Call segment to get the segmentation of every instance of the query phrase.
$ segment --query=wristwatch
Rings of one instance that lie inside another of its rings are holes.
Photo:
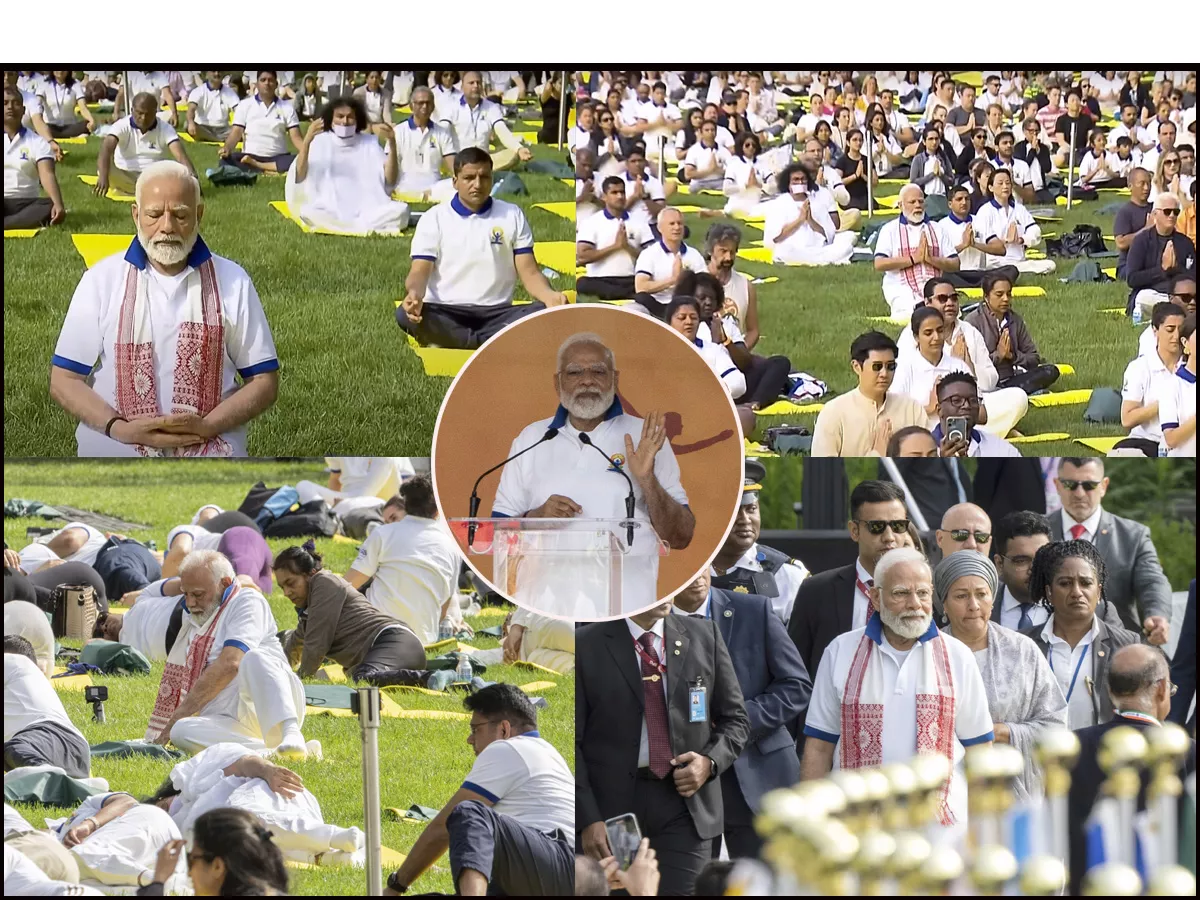
[[[718,768],[716,762],[711,756],[707,756],[710,762],[711,771],[710,772],[710,778],[715,778],[718,774]]]
[[[386,886],[390,889],[400,894],[406,893],[409,888],[409,885],[401,883],[398,878],[399,870],[397,869],[390,874],[386,882]]]

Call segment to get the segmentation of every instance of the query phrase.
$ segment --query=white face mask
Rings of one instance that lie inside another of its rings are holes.
[[[346,124],[333,124],[333,130],[334,134],[339,137],[344,139],[353,138],[357,133],[356,125]]]
[[[807,185],[803,184],[795,184],[790,186],[790,191],[793,196],[798,199],[805,199],[808,192]]]

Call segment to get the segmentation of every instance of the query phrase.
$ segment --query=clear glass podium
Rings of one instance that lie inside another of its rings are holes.
[[[656,603],[659,559],[670,551],[648,521],[592,518],[450,518],[451,532],[471,556],[492,556],[492,583],[514,602],[543,614],[580,621],[628,615]],[[628,542],[628,528],[633,525],[633,543]],[[467,538],[473,524],[474,534],[469,546]]]

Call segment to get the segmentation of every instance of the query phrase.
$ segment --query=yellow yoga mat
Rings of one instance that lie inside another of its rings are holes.
[[[741,258],[751,261],[771,264],[773,260],[773,251],[764,247],[751,247],[753,248],[740,249],[737,254]]]
[[[534,243],[534,256],[540,266],[549,267],[567,276],[575,271],[576,259],[575,241],[544,241]]]
[[[526,144],[535,145],[539,143],[537,132],[513,132],[514,137],[524,141]]]
[[[561,178],[560,181],[565,184],[571,186],[575,185],[575,180],[570,178]]]
[[[672,208],[677,210],[682,213],[687,214],[695,214],[703,212],[710,211],[711,207],[705,207],[687,204],[678,206],[672,205]]]
[[[898,207],[894,208],[882,207],[876,207],[873,212],[873,216],[884,216],[899,215],[901,211]]]
[[[531,694],[553,689],[557,687],[557,683],[550,681],[537,681],[519,685],[520,689],[527,694]]]
[[[1102,269],[1102,272],[1112,278],[1116,278],[1117,271],[1116,266]],[[1124,313],[1123,308],[1120,312]]]
[[[194,138],[185,131],[179,131],[179,137],[184,142],[210,146],[222,146],[224,142],[212,141],[201,141]],[[238,142],[235,148],[239,150],[243,148],[242,142]]]
[[[295,224],[306,234],[319,234],[323,235],[361,238],[372,237],[386,237],[393,238],[402,236],[399,234],[387,234],[351,232],[345,232],[322,228],[313,228],[305,223],[291,212],[286,201],[271,201],[269,204],[271,208]]]
[[[347,680],[343,667],[337,664],[330,663],[323,666],[319,669],[316,678],[335,683],[345,683]]]
[[[876,196],[874,199],[877,204],[886,208],[894,208],[898,207],[900,198],[899,195],[891,195],[889,196]]]
[[[886,324],[902,326],[910,323],[910,319],[903,319],[886,316],[872,316],[870,317],[865,317],[867,321]]]
[[[1032,286],[1018,285],[1012,289],[1012,297],[1041,297],[1046,295],[1044,288],[1037,286]],[[983,298],[983,293],[981,288],[969,287],[960,289],[965,296],[973,298]]]
[[[964,72],[952,73],[952,77],[956,82],[970,85],[978,89],[983,86],[983,78],[982,71],[968,71]]]
[[[110,187],[106,194],[106,198],[113,201],[133,203],[135,199],[134,195],[129,195]],[[79,175],[78,178],[84,183],[94,188],[98,182],[98,176],[92,175]]]
[[[712,189],[703,189],[697,192],[693,192],[687,184],[679,184],[677,190],[677,192],[681,194],[686,194],[699,193],[719,196],[723,196],[723,191]]]
[[[4,238],[9,239],[25,239],[35,237],[43,228],[34,228],[32,229],[4,229]]]
[[[509,610],[498,607],[484,607],[474,618],[503,619],[508,615]]]
[[[51,679],[51,684],[59,691],[66,691],[81,692],[87,687],[92,686],[93,682],[90,674],[82,674]]]
[[[441,710],[427,710],[421,709],[417,710],[401,709],[398,713],[392,714],[390,717],[406,719],[436,719],[452,721],[469,721],[470,715],[466,713]]]
[[[455,376],[463,366],[473,351],[443,348],[422,347],[412,335],[406,335],[408,344],[421,360],[426,375],[433,376]]]
[[[1121,435],[1122,436],[1087,438],[1076,438],[1075,442],[1105,455],[1112,450],[1119,441],[1123,440],[1127,436]]]
[[[332,540],[342,543],[358,546],[362,543],[344,535],[333,535]]]
[[[551,202],[534,204],[534,207],[548,212],[570,221],[575,221],[576,215],[576,210],[575,203],[571,201],[562,201],[560,202]]]
[[[84,259],[86,266],[90,268],[103,259],[109,256],[125,252],[129,247],[134,236],[130,235],[96,234],[72,234],[72,241],[76,249]]]
[[[1027,444],[1056,441],[1069,440],[1071,436],[1067,433],[1042,433],[1044,434],[1030,435],[1013,438],[1008,438],[1009,442],[1015,444]]]
[[[445,697],[447,693],[432,690],[427,688],[411,685],[392,685],[382,688],[385,692],[404,693],[419,693],[431,696],[440,697]]]
[[[1093,392],[1089,389],[1074,389],[1065,391],[1029,396],[1029,402],[1030,406],[1041,408],[1048,407],[1070,405],[1079,405],[1088,403]]]
[[[535,663],[527,661],[516,661],[514,665],[521,668],[543,672],[556,677],[562,674],[553,670]]]
[[[777,283],[779,279],[776,275],[758,279],[753,279],[751,283],[757,285]]]
[[[799,404],[785,400],[780,400],[756,411],[756,415],[765,416],[796,414],[817,413],[823,408],[824,403],[813,403]]]
[[[57,138],[55,139],[58,144],[86,144],[88,139],[84,136],[75,136],[77,137]]]
[[[1072,365],[1068,364],[1055,364],[1061,376],[1074,375],[1075,371]]]
[[[383,845],[381,849],[381,862],[385,868],[397,868],[406,860],[406,855]],[[286,867],[298,870],[318,870],[327,866],[290,859],[285,859],[284,863]]]
[[[780,455],[761,444],[744,439],[744,450],[747,458],[776,458]]]
[[[1102,313],[1112,315],[1119,315],[1123,316],[1128,314],[1124,307],[1119,307],[1117,308],[1103,308],[1098,311]],[[1115,267],[1112,271],[1115,278]]]
[[[443,640],[423,645],[427,654],[439,655],[446,652],[457,651],[472,653],[479,653],[479,648],[470,645],[457,640],[456,638],[448,638]]]
[[[880,178],[877,182],[878,184],[893,185],[903,185],[908,183],[908,179],[892,178]]]

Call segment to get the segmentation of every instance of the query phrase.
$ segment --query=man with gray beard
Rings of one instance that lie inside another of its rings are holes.
[[[961,764],[967,746],[992,742],[994,737],[984,684],[971,650],[964,643],[939,631],[932,621],[933,599],[932,571],[921,552],[902,546],[885,553],[875,567],[869,598],[872,613],[865,626],[838,636],[824,652],[815,680],[804,729],[806,739],[801,767],[801,780],[823,779],[832,768],[865,768],[892,762],[908,762],[914,755],[928,753],[946,757],[949,773],[938,802],[939,841],[954,843],[963,837],[967,811],[967,787]]]
[[[138,180],[132,214],[138,233],[125,254],[105,258],[85,272],[71,301],[51,363],[50,391],[52,398],[80,423],[76,432],[79,456],[247,456],[246,424],[271,406],[277,397],[279,365],[271,332],[252,280],[238,264],[211,253],[198,233],[204,209],[198,180],[185,165],[167,159],[148,166]]]

